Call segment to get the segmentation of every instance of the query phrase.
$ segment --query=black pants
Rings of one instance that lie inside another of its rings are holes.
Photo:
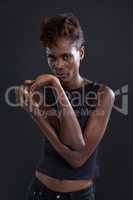
[[[95,200],[95,190],[96,192],[95,184],[94,184],[87,188],[72,192],[56,192],[52,190],[51,190],[46,186],[40,182],[38,178],[34,176],[33,177],[30,184],[29,183],[27,198],[26,200]]]

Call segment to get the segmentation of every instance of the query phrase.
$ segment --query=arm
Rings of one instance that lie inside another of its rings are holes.
[[[29,80],[25,81],[25,83],[30,85],[33,81],[33,85],[29,87],[23,87],[25,86],[20,87],[20,88],[17,93],[20,93],[20,100],[22,100],[22,106],[27,112],[31,114],[34,109],[32,108],[35,106],[33,102],[37,102],[36,96],[34,92],[34,98],[30,98],[31,92],[32,92],[36,89],[37,89],[41,86],[46,84],[47,83],[52,83],[52,84],[58,95],[58,100],[59,104],[58,104],[62,109],[63,113],[66,108],[68,115],[65,116],[64,113],[59,119],[59,120],[55,118],[48,124],[59,122],[59,126],[60,130],[58,129],[59,130],[58,134],[61,141],[63,143],[67,146],[74,150],[81,150],[84,146],[84,140],[83,138],[81,129],[75,114],[71,105],[58,79],[55,77],[51,75],[45,75],[47,74],[39,76],[36,80]],[[28,106],[25,106],[22,98],[23,94],[26,98],[24,99],[30,99],[30,105],[29,103],[31,109],[28,108]],[[46,105],[42,106],[41,110],[48,110],[50,109],[44,106]],[[49,121],[51,120],[47,120],[47,124]],[[50,119],[48,115],[47,117],[49,119]],[[33,116],[31,117],[35,120],[33,117]],[[41,107],[40,105],[39,109]],[[65,119],[66,117],[66,121]]]
[[[58,113],[59,113],[58,116],[60,127],[60,133],[59,131],[60,138],[63,143],[68,146],[72,149],[75,150],[79,150],[83,149],[85,144],[84,139],[83,137],[81,128],[78,121],[75,113],[70,103],[68,98],[65,93],[61,85],[60,84],[56,84],[55,89],[55,95],[57,95],[57,99]]]
[[[58,109],[59,116],[60,132],[59,130],[60,139],[62,142],[63,143],[71,148],[71,149],[76,150],[81,150],[84,146],[85,144],[80,126],[74,111],[63,89],[60,83],[59,79],[54,76],[45,74],[38,77],[35,82],[31,87],[31,92],[43,85],[43,86],[48,83],[52,84],[52,86],[54,90],[54,92],[57,97]]]
[[[74,151],[72,150],[61,142],[55,131],[51,125],[50,125],[46,119],[45,120],[37,116],[36,117],[34,116],[35,117],[32,116],[33,119],[36,123],[40,129],[42,133],[46,138],[47,136],[47,138],[58,153],[67,161],[70,165],[71,166],[74,168],[78,167],[77,164],[78,155],[78,151]]]
[[[63,144],[61,142],[57,136],[54,130],[48,123],[40,118],[36,118],[36,122],[44,134],[49,140],[59,154],[74,168],[76,168],[82,166],[89,158],[95,149],[96,147],[100,142],[105,132],[109,119],[114,101],[114,97],[115,97],[113,92],[110,88],[103,86],[102,86],[99,91],[100,95],[100,105],[98,104],[95,110],[91,114],[90,118],[88,119],[84,132],[83,136],[84,134],[85,145],[84,149],[78,151],[74,151],[69,148]]]

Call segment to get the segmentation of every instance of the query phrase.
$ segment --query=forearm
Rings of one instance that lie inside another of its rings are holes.
[[[63,143],[69,146],[74,150],[79,150],[83,148],[85,144],[84,141],[82,134],[81,127],[80,129],[79,123],[76,118],[75,113],[71,112],[71,108],[70,107],[69,111],[67,111],[63,113],[59,116],[60,126],[60,133],[59,131],[60,137]]]
[[[74,168],[78,166],[79,157],[80,151],[74,151],[72,150],[68,147],[63,144],[60,140],[55,131],[52,127],[48,122],[45,118],[45,120],[41,118],[37,117],[34,117],[34,120],[40,129],[42,133],[46,138],[47,136],[47,138],[51,144],[60,155],[73,167],[74,167]]]
[[[57,106],[58,104],[58,114],[60,125],[60,135],[61,141],[65,144],[69,146],[73,149],[75,150],[79,150],[83,148],[85,144],[80,126],[75,113],[64,91],[60,85],[58,86],[56,86]]]

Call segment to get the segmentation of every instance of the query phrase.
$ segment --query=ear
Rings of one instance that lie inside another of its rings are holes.
[[[79,50],[80,52],[80,59],[82,60],[84,58],[85,52],[85,47],[83,46],[81,46]]]

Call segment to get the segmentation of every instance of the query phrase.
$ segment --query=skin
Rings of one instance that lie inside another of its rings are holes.
[[[53,75],[43,75],[39,76],[36,80],[28,80],[24,82],[32,85],[29,92],[25,87],[17,89],[17,94],[24,94],[29,97],[30,93],[37,89],[42,85],[49,83],[53,85],[56,89],[56,93],[58,97],[58,107],[60,111],[64,110],[66,105],[69,115],[65,115],[61,111],[62,115],[59,119],[55,116],[46,118],[45,120],[38,115],[30,112],[30,114],[40,129],[42,133],[46,136],[55,149],[73,168],[77,168],[82,166],[89,158],[96,147],[100,142],[104,135],[110,116],[115,97],[114,92],[108,86],[102,85],[101,86],[98,92],[98,96],[100,104],[97,105],[95,111],[91,113],[91,114],[87,122],[83,134],[75,114],[71,105],[64,91],[67,87],[71,89],[80,87],[90,81],[85,79],[80,76],[79,72],[80,62],[84,55],[84,47],[77,49],[74,43],[72,43],[68,40],[61,38],[58,41],[58,46],[51,45],[46,48],[46,52],[48,63]],[[80,180],[76,181],[64,180],[62,181],[51,177],[36,171],[36,176],[48,187],[56,191],[62,191],[64,192],[78,190],[84,188],[89,185],[94,181],[90,180]],[[58,72],[68,74],[63,77],[56,76]],[[40,109],[38,105],[33,105],[34,109],[36,109],[39,114]],[[29,113],[28,105],[25,109]],[[62,98],[60,98],[59,94],[62,94]],[[46,110],[45,106],[43,109]],[[94,113],[98,113],[97,115]]]
[[[80,62],[82,58],[83,60],[84,54],[84,47],[82,47],[79,49],[76,48],[76,44],[74,43],[72,44],[70,40],[63,39],[59,38],[57,42],[58,46],[52,46],[52,45],[46,48],[46,53],[49,66],[53,74],[56,76],[56,72],[65,73],[68,75],[64,78],[59,77],[57,76],[60,80],[63,87],[66,88],[77,88],[81,86],[83,81],[83,77],[80,76],[79,72]]]

